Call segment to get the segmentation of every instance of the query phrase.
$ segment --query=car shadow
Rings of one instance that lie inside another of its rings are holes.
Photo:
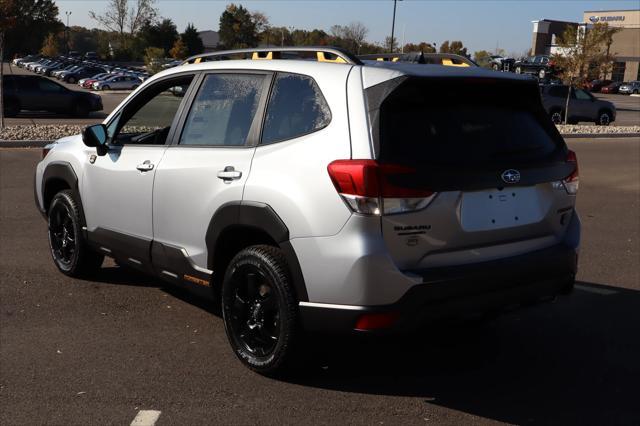
[[[298,385],[334,391],[421,399],[427,414],[430,406],[438,406],[498,421],[516,424],[629,424],[640,425],[640,291],[579,281],[571,296],[562,296],[555,301],[507,313],[493,320],[432,324],[418,333],[401,337],[361,337],[309,336],[304,342],[304,365],[282,380]],[[168,285],[157,279],[128,268],[106,265],[91,282],[161,288],[172,296],[219,316],[213,304],[182,289]]]
[[[107,260],[105,265],[100,268],[99,272],[87,278],[86,282],[94,284],[106,284],[127,286],[159,288],[163,291],[183,301],[220,317],[220,309],[215,306],[209,301],[190,292],[186,289],[172,285],[150,275],[125,266],[120,266],[116,264],[111,260]]]
[[[400,338],[354,340],[324,337],[306,348],[315,354],[304,369],[286,380],[301,385],[343,392],[421,398],[425,404],[439,406],[499,421],[517,424],[640,424],[640,292],[602,285],[580,282],[572,295],[559,298],[556,302],[543,304],[506,314],[494,320],[481,322],[433,325],[416,334]]]

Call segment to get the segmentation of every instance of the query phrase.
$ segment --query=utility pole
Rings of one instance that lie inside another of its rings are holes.
[[[393,53],[394,40],[395,24],[396,10],[397,2],[398,0],[392,0],[394,1],[393,15],[392,22],[392,27],[390,45],[390,53]],[[399,0],[399,1],[403,1],[401,0]]]
[[[67,21],[66,30],[66,45],[67,55],[68,55],[70,50],[69,45],[69,18],[72,13],[71,11],[66,11],[65,13]]]

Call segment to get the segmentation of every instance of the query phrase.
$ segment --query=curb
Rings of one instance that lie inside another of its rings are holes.
[[[576,133],[562,134],[561,132],[561,136],[566,139],[567,138],[623,138],[636,137],[640,137],[640,133],[614,133],[610,134],[604,133]]]
[[[8,141],[0,140],[0,148],[41,148],[55,141],[40,141],[34,140],[12,141]]]

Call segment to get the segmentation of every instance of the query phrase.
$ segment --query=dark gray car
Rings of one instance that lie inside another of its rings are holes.
[[[593,122],[597,125],[608,125],[616,119],[616,109],[613,103],[595,98],[591,93],[581,89],[573,88],[569,102],[568,124],[575,124],[581,121]],[[569,86],[561,85],[540,85],[543,104],[547,112],[555,124],[561,124],[564,122],[566,103]]]
[[[15,117],[21,110],[70,113],[76,116],[85,116],[94,111],[98,111],[103,109],[101,97],[90,93],[70,90],[63,86],[49,79],[37,76],[8,75],[3,78],[4,113],[8,117]]]

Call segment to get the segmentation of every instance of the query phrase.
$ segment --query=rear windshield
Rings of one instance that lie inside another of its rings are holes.
[[[449,81],[420,79],[409,79],[403,83],[382,102],[377,118],[379,137],[378,158],[383,161],[418,164],[483,166],[490,164],[519,164],[552,159],[562,142],[542,108],[537,85],[490,80],[470,82],[449,79]]]

